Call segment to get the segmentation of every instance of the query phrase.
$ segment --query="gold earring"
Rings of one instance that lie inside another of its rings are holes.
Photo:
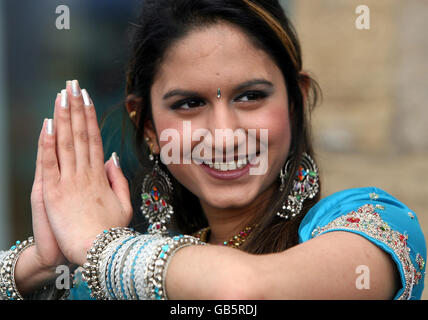
[[[135,110],[133,111],[129,114],[129,115],[131,119],[134,119],[136,117],[137,113]]]
[[[153,143],[150,143],[150,149],[149,160],[152,161],[154,160],[153,145]]]

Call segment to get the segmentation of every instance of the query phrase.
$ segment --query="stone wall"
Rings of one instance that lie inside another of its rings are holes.
[[[428,168],[428,72],[428,38],[426,34],[428,27],[428,1],[412,0],[403,1],[395,0],[300,0],[292,2],[292,19],[301,41],[304,61],[304,69],[311,72],[320,83],[325,98],[312,115],[313,131],[318,163],[321,169],[324,196],[343,189],[368,186],[380,187],[402,201],[416,212],[427,239],[428,231],[427,194]],[[358,30],[355,25],[357,6],[364,4],[370,8],[370,30]],[[423,299],[428,299],[428,288],[423,295]],[[428,287],[428,278],[424,287]]]

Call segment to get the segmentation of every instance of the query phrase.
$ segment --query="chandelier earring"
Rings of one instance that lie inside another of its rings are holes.
[[[319,191],[319,178],[317,166],[313,159],[305,152],[302,157],[301,163],[294,177],[293,186],[286,200],[282,203],[281,210],[277,214],[279,217],[287,220],[296,216],[300,213],[303,208],[303,204],[306,199],[313,199]],[[285,166],[281,169],[280,176],[281,185],[280,188],[281,193],[284,189],[288,179],[293,176],[289,173],[292,160],[291,158],[287,160]]]
[[[168,233],[166,225],[170,222],[174,211],[171,204],[173,187],[170,179],[167,173],[162,170],[159,165],[159,156],[154,154],[153,153],[153,144],[150,144],[150,153],[149,158],[153,163],[153,167],[152,172],[146,175],[143,181],[142,188],[142,203],[141,210],[144,217],[148,220],[149,224],[148,233],[158,233],[167,235]],[[149,142],[148,137],[145,141]]]

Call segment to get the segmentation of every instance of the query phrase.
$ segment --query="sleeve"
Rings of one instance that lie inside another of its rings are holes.
[[[3,259],[7,256],[8,252],[6,251],[0,251],[0,264],[2,260],[3,262]]]
[[[5,284],[3,280],[2,274],[0,272],[0,300],[6,300],[9,298],[2,292],[4,292],[3,288],[5,287]],[[9,253],[8,251],[0,251],[0,270],[1,270],[3,266],[3,262],[6,257]]]
[[[336,193],[321,200],[310,210],[304,218],[299,228],[299,243],[307,241],[324,233],[335,231],[346,231],[359,234],[390,254],[397,266],[401,278],[402,288],[396,293],[395,300],[420,299],[424,288],[426,249],[425,238],[415,213],[402,203],[381,189],[373,187],[346,190]]]

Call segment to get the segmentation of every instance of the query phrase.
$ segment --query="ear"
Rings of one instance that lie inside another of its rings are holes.
[[[150,147],[151,144],[153,144],[152,151],[155,155],[160,153],[160,147],[158,143],[156,132],[152,122],[150,119],[149,119],[144,122],[144,139],[148,146]]]
[[[129,95],[126,99],[126,103],[125,103],[127,111],[132,122],[137,126],[139,122],[140,118],[140,114],[142,98],[138,97],[134,95]]]
[[[142,98],[138,97],[134,95],[129,95],[126,100],[126,109],[129,115],[131,120],[136,126],[140,123],[141,109]],[[146,120],[144,123],[144,140],[150,148],[150,144],[153,144],[153,150],[152,148],[153,153],[158,154],[160,153],[160,148],[158,143],[157,138],[156,132],[152,123],[151,120]],[[148,138],[148,141],[145,139]]]

